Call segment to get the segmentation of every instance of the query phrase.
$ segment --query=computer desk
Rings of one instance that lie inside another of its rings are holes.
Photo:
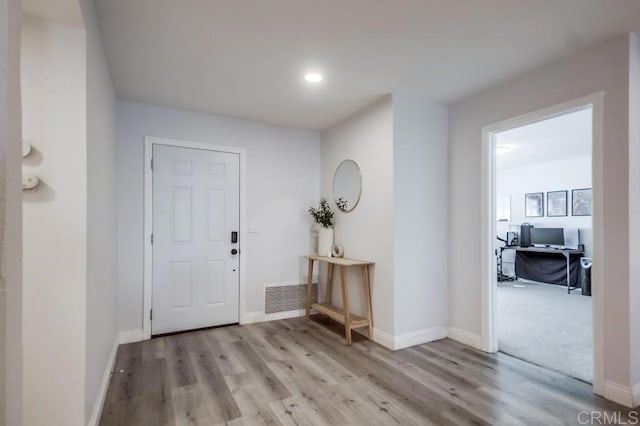
[[[515,250],[515,251],[540,253],[561,255],[565,257],[566,261],[566,282],[568,295],[573,290],[579,287],[572,287],[570,278],[571,278],[570,264],[571,256],[574,255],[584,256],[584,251],[576,249],[564,248],[540,247],[532,246],[528,247],[512,246],[504,246],[499,249],[502,251],[509,249]]]

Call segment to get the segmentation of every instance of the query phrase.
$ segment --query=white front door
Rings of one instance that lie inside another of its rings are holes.
[[[239,319],[239,154],[160,145],[153,145],[153,218],[152,335],[226,324],[237,323]]]

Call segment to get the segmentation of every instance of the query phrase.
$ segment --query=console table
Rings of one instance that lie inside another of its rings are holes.
[[[306,305],[306,318],[309,319],[311,308],[326,315],[345,326],[345,336],[347,346],[352,344],[351,332],[352,328],[368,327],[368,336],[371,341],[373,334],[372,308],[371,297],[369,266],[374,264],[374,262],[344,258],[340,258],[311,255],[306,257],[309,261],[308,278],[308,283]],[[360,267],[362,276],[362,284],[366,314],[365,318],[350,313],[347,280],[347,267]],[[324,303],[311,303],[312,283],[313,267],[314,261],[327,263],[327,278],[325,298]],[[341,285],[343,304],[343,308],[336,307],[331,304],[333,280],[334,265],[340,266]]]
[[[572,276],[571,271],[572,261],[579,263],[579,259],[585,255],[582,250],[562,248],[505,246],[503,249],[512,249],[516,251],[515,268],[515,273],[518,278],[523,278],[541,282],[546,282],[554,284],[566,284],[568,293],[579,287],[572,285]],[[551,281],[548,279],[549,271],[545,271],[544,267],[550,268],[549,258],[562,256],[565,259],[561,266],[556,264],[552,269],[560,268],[560,272],[563,268],[566,281]],[[577,265],[577,271],[579,271],[579,265]],[[575,278],[579,277],[576,272]]]

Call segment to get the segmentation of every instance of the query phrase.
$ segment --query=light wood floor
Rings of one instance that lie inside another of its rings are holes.
[[[273,424],[385,425],[536,424],[577,424],[580,411],[621,411],[625,417],[629,411],[593,395],[590,385],[500,354],[486,354],[447,339],[395,352],[390,351],[355,334],[353,347],[344,346],[343,328],[325,319],[317,318],[311,321],[295,319],[244,326],[234,326],[163,337],[120,347],[100,425],[179,425],[206,424],[252,425]]]

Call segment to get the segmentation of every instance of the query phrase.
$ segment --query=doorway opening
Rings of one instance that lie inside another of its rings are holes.
[[[145,141],[145,252],[143,337],[147,339],[156,334],[163,334],[242,322],[244,310],[244,256],[241,246],[245,240],[245,185],[245,149],[217,146],[202,143],[147,137]]]
[[[497,320],[498,350],[510,355],[590,383],[593,379],[593,348],[590,274],[593,237],[591,220],[592,210],[592,107],[585,108],[496,133],[496,192]]]
[[[491,125],[483,128],[483,198],[484,208],[483,251],[486,257],[483,267],[483,345],[488,352],[501,351],[521,359],[593,384],[596,390],[602,383],[603,322],[601,277],[602,188],[602,94],[595,94],[577,100]]]

